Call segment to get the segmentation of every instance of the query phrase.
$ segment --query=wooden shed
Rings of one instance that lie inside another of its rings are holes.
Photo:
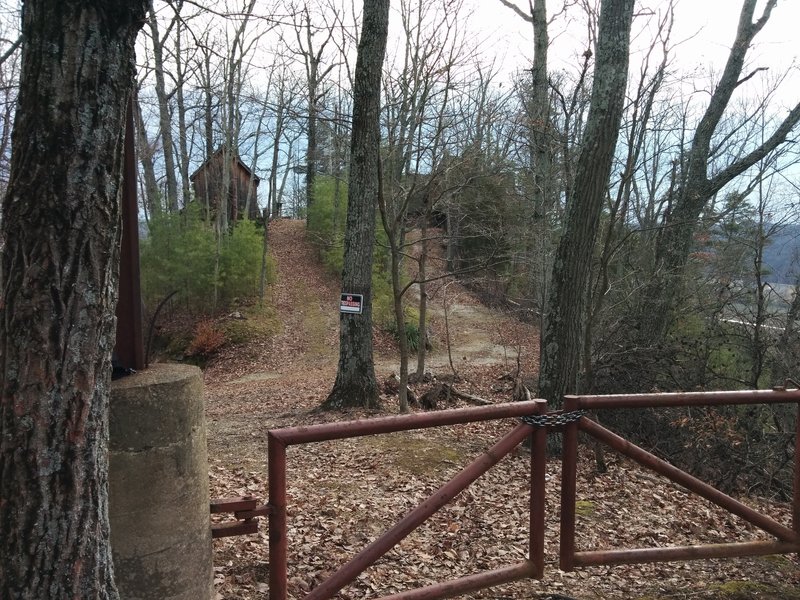
[[[228,195],[228,219],[230,223],[246,217],[253,220],[260,217],[257,196],[257,189],[261,179],[248,168],[237,153],[226,152],[221,147],[190,176],[193,188],[195,201],[199,202],[204,208],[208,215],[214,215],[220,203],[220,199],[225,190],[225,162],[227,154],[231,165],[227,171],[229,176]]]

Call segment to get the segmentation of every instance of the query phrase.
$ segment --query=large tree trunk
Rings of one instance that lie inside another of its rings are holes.
[[[133,89],[135,37],[145,17],[146,1],[114,0],[71,2],[60,0],[25,0],[22,21],[24,39],[19,101],[14,130],[10,184],[3,202],[2,315],[0,322],[0,366],[2,373],[0,417],[0,599],[102,599],[118,597],[113,581],[107,506],[107,415],[115,321],[121,215],[120,209],[123,136],[126,105]]]
[[[576,170],[575,193],[569,205],[566,226],[558,247],[552,273],[552,284],[548,300],[541,356],[539,391],[540,397],[559,404],[565,394],[577,392],[577,386],[585,308],[586,289],[589,279],[600,214],[606,192],[624,106],[627,80],[629,44],[634,0],[604,0],[600,14],[596,64],[589,115]]]
[[[342,280],[342,291],[364,295],[363,314],[342,314],[340,318],[340,353],[336,381],[322,408],[340,408],[346,406],[377,407],[379,403],[379,392],[374,371],[372,336],[372,310],[371,283],[376,211],[379,181],[380,132],[379,127],[381,78],[387,40],[389,0],[364,0],[363,23],[354,80],[353,122],[351,148],[351,160]]]

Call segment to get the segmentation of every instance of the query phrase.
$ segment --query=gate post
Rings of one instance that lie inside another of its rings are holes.
[[[560,535],[560,568],[564,571],[574,571],[575,543],[575,513],[578,437],[578,421],[573,421],[566,425],[563,434],[562,459],[562,477]],[[564,412],[571,412],[579,409],[579,400],[577,396],[564,396]]]
[[[534,578],[542,579],[544,571],[544,548],[546,492],[547,427],[537,427],[531,435],[531,469],[530,514],[530,539],[529,558],[534,566]],[[547,400],[537,400],[538,406],[536,414],[544,416],[547,412]]]
[[[800,403],[796,403],[796,409],[797,413],[796,418],[796,429],[795,446],[794,467],[793,498],[793,519],[792,524],[794,531],[800,534]]]
[[[268,466],[269,504],[272,508],[269,519],[269,600],[287,600],[287,574],[288,564],[287,557],[288,549],[287,532],[288,528],[286,511],[287,507],[286,488],[286,445],[272,432],[268,432]]]

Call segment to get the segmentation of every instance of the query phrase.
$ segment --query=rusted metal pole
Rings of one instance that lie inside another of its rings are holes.
[[[689,406],[717,406],[722,405],[800,403],[800,390],[793,390],[754,390],[678,393],[627,394],[609,395],[588,395],[579,397],[578,408],[595,409],[622,408],[647,408]]]
[[[440,411],[432,413],[424,413],[312,425],[285,428],[270,431],[270,434],[281,440],[287,446],[297,444],[316,442],[427,428],[512,417],[519,417],[533,414],[539,408],[536,400]]]
[[[793,520],[792,522],[794,531],[800,534],[800,403],[797,408],[794,465],[793,500]]]
[[[287,532],[287,516],[286,509],[287,505],[286,488],[286,446],[274,436],[268,433],[268,467],[269,505],[272,511],[269,516],[269,600],[287,600],[287,571],[288,567],[287,558],[288,547]]]
[[[124,143],[123,169],[122,222],[118,300],[116,310],[117,324],[114,354],[120,366],[128,369],[141,370],[145,367],[140,282],[138,210],[136,179],[137,174],[134,139],[133,112],[133,99],[128,102]]]
[[[575,553],[575,566],[580,567],[623,564],[632,564],[719,558],[726,558],[794,553],[800,551],[800,544],[770,541],[757,541],[753,542],[675,547],[634,549],[582,552]]]
[[[531,433],[531,426],[523,423],[518,425],[498,442],[466,467],[452,479],[429,497],[416,508],[406,515],[403,519],[364,549],[306,596],[304,600],[327,600],[352,581],[363,571],[404,538],[423,522],[497,463]],[[273,485],[270,481],[270,492]]]
[[[561,497],[560,537],[560,568],[564,571],[572,571],[574,567],[575,541],[575,514],[578,442],[578,422],[573,422],[565,426],[563,434]],[[578,399],[574,396],[564,396],[564,412],[576,411],[578,407]]]
[[[783,541],[790,542],[800,541],[800,536],[793,530],[764,515],[742,503],[637,446],[589,419],[583,418],[580,423],[581,429],[608,445],[615,450],[625,455],[644,466],[662,475],[771,534]]]
[[[454,597],[498,585],[533,577],[535,569],[530,560],[513,566],[501,568],[456,579],[451,581],[438,583],[433,585],[379,598],[376,600],[436,600]]]
[[[545,507],[546,489],[546,469],[547,457],[546,453],[547,433],[547,427],[537,427],[531,437],[531,481],[530,504],[530,530],[529,559],[534,567],[533,578],[542,579],[544,572]],[[547,411],[547,401],[541,400],[539,414],[544,415]]]

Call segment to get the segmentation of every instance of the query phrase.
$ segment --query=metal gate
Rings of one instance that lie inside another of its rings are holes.
[[[325,600],[331,598],[415,529],[530,436],[531,444],[529,558],[520,563],[384,597],[378,600],[431,600],[456,596],[497,585],[527,578],[541,579],[544,575],[545,493],[546,445],[548,428],[564,428],[563,443],[559,566],[566,571],[585,566],[763,555],[800,552],[800,410],[796,419],[792,528],[787,527],[634,445],[584,416],[583,411],[616,408],[643,408],[793,403],[800,406],[800,390],[781,389],[753,391],[565,397],[564,410],[548,413],[545,400],[539,400],[436,412],[278,429],[268,432],[269,472],[269,528],[270,600],[287,600],[287,486],[286,459],[288,446],[301,444],[513,417],[522,419],[517,426],[393,526],[305,596],[305,600]],[[578,435],[580,429],[644,466],[664,476],[771,534],[776,540],[675,547],[575,552],[575,513]]]

